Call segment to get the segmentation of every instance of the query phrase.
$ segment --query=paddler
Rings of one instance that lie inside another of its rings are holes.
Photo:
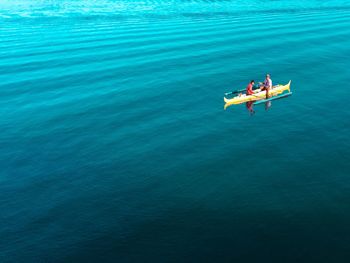
[[[254,80],[251,80],[247,87],[246,91],[246,95],[250,95],[254,94],[253,88],[255,83]]]
[[[269,97],[269,92],[272,88],[272,81],[270,75],[271,74],[267,74],[265,79],[261,86],[260,85],[260,89],[261,91],[266,90],[266,99],[270,98]]]

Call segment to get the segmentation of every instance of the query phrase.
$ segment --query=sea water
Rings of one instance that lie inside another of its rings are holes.
[[[0,262],[336,262],[350,262],[350,112],[348,103],[350,74],[350,3],[346,1],[229,1],[172,0],[118,1],[100,0],[52,1],[0,0]],[[235,105],[224,110],[223,93],[245,87],[250,80],[263,81],[266,73],[270,73],[274,84],[285,84],[291,79],[292,97],[253,107],[255,114],[250,114],[245,105]]]

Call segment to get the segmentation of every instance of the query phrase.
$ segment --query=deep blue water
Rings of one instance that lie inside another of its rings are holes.
[[[0,8],[0,262],[350,262],[350,112],[348,104],[350,73],[350,3],[346,1],[213,1],[156,0],[136,1],[24,1],[1,0]],[[245,87],[251,78],[261,82],[268,71],[275,83],[285,84],[291,79],[293,96],[273,102],[267,111],[263,104],[255,107],[255,114],[251,116],[244,105],[236,105],[224,110],[223,92]]]

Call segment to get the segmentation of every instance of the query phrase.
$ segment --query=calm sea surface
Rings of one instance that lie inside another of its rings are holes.
[[[270,1],[176,0],[114,1],[102,0],[50,1],[0,0],[0,262],[346,262],[350,262],[350,111],[348,104],[350,75],[350,1]],[[245,105],[234,105],[224,111],[223,94],[228,91],[244,88],[251,78],[261,82],[267,72],[271,74],[274,84],[292,82],[293,97],[275,101],[267,111],[264,105],[254,106],[255,113],[251,117]]]

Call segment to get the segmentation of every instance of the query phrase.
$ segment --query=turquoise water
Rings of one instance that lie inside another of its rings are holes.
[[[350,4],[346,1],[174,1],[106,1],[17,1],[1,0],[0,5],[0,128],[0,223],[0,262],[350,262],[350,163],[350,111],[347,105],[350,61]],[[274,102],[266,111],[264,105],[254,106],[255,114],[251,116],[244,105],[236,105],[224,110],[223,93],[245,87],[251,78],[261,82],[268,71],[275,83],[286,84],[291,78],[293,96]]]

